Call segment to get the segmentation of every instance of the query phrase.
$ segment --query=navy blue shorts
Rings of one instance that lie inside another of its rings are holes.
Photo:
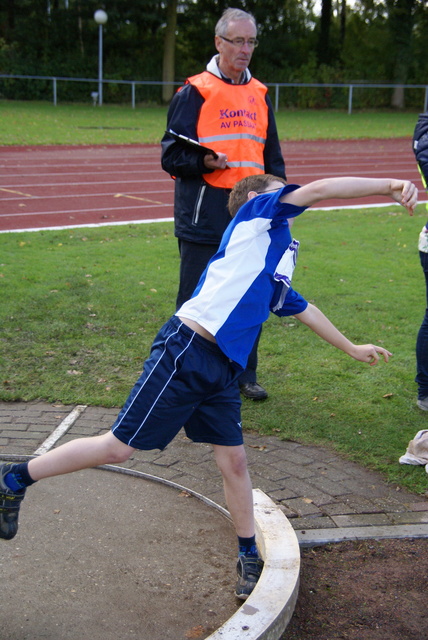
[[[216,344],[205,339],[183,324],[178,317],[173,316],[162,328],[155,339],[149,357],[145,363],[142,374],[132,390],[112,429],[113,434],[122,442],[139,450],[164,449],[184,426],[187,437],[194,441],[234,447],[243,443],[240,408],[241,404],[238,381],[240,370],[237,370]]]

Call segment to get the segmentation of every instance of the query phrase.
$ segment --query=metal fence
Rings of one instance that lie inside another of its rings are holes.
[[[424,111],[428,110],[428,85],[414,84],[403,85],[393,84],[339,83],[265,83],[273,92],[273,100],[275,111],[279,110],[280,106],[293,106],[294,102],[304,103],[305,107],[317,106],[347,108],[348,114],[352,114],[354,108],[361,106],[370,107],[370,98],[361,99],[361,94],[367,90],[384,91],[383,106],[390,105],[391,90],[400,88],[407,92],[415,89],[415,94],[412,98],[412,104]],[[110,87],[112,96],[111,102],[121,102],[130,100],[132,108],[136,108],[137,94],[137,89],[141,87],[155,87],[157,91],[151,94],[151,99],[160,102],[162,86],[181,86],[183,82],[139,81],[112,79],[76,78],[47,76],[17,75],[0,74],[3,81],[0,85],[0,96],[6,97],[11,88],[10,81],[40,81],[51,83],[51,94],[54,106],[58,105],[59,83],[85,83],[92,86],[93,91],[81,92],[84,97],[92,100],[95,106],[98,102],[98,84],[102,82],[103,92]],[[120,96],[116,89],[121,87]],[[65,97],[67,92],[63,90]]]

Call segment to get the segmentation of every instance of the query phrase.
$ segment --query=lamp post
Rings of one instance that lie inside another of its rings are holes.
[[[99,52],[98,75],[98,100],[100,107],[103,103],[102,86],[102,74],[103,76],[102,66],[103,56],[102,58],[103,42],[103,25],[108,21],[108,16],[105,11],[100,9],[94,13],[94,18],[99,26]]]

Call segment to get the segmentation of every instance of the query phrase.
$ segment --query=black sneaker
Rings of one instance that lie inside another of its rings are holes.
[[[9,489],[4,482],[4,478],[11,469],[12,463],[4,463],[0,465],[0,538],[8,540],[12,539],[16,535],[18,528],[18,516],[21,502],[24,498],[26,489],[15,492]]]
[[[242,383],[239,385],[241,394],[245,397],[251,399],[255,401],[259,401],[264,400],[268,397],[268,393],[259,383],[255,382],[248,382],[246,383]]]
[[[238,578],[235,591],[235,595],[240,599],[245,600],[250,595],[257,583],[262,571],[264,563],[260,558],[241,555],[238,558],[237,568]]]

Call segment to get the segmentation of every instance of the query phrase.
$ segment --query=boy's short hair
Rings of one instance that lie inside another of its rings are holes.
[[[287,183],[285,179],[281,177],[277,177],[271,174],[259,174],[245,177],[237,183],[234,186],[229,196],[228,203],[228,207],[231,217],[234,217],[238,211],[247,201],[249,192],[253,191],[262,193],[267,190],[273,182],[280,182],[286,185]]]

